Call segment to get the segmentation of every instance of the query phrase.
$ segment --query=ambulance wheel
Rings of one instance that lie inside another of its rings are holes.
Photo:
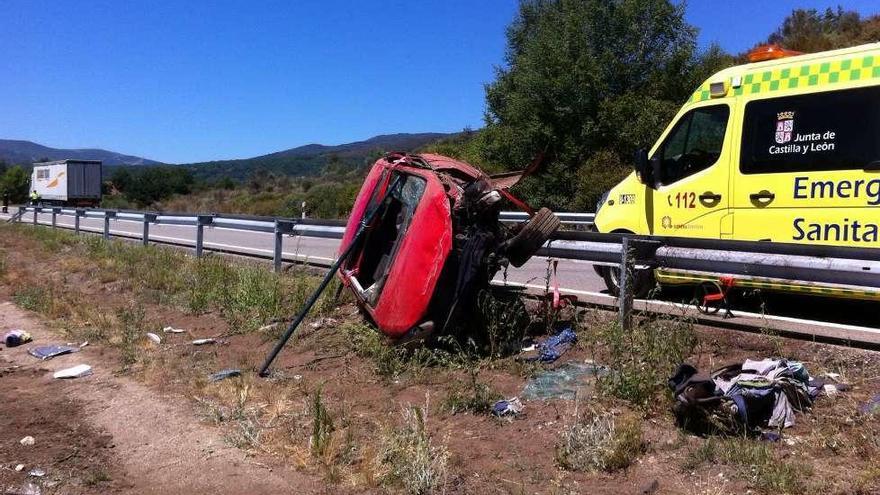
[[[655,286],[655,282],[652,269],[642,269],[640,270],[634,270],[632,279],[633,285],[633,294],[635,298],[645,298]],[[620,296],[620,269],[616,267],[602,267],[601,272],[606,286],[610,294],[616,297]]]
[[[541,208],[522,228],[515,236],[508,241],[506,253],[508,261],[515,267],[520,267],[526,263],[560,226],[560,221],[548,208]]]

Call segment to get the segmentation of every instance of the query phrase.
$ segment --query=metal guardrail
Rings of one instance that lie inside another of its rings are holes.
[[[880,261],[874,249],[844,248],[760,242],[630,236],[589,232],[560,232],[537,253],[548,257],[586,261],[594,264],[619,267],[629,262],[641,267],[662,268],[702,274],[722,274],[769,279],[785,283],[795,281],[802,283],[839,285],[851,289],[877,292],[880,288]],[[211,215],[161,214],[89,209],[19,207],[20,221],[26,212],[32,212],[35,226],[39,213],[51,213],[54,227],[58,215],[74,216],[74,231],[80,232],[80,218],[103,218],[103,237],[110,239],[110,219],[143,222],[143,232],[140,238],[145,245],[150,242],[149,228],[153,224],[187,225],[196,227],[196,256],[202,256],[204,240],[204,227],[208,226],[235,230],[274,233],[273,261],[276,271],[281,268],[283,235],[341,239],[346,228],[337,221],[328,221]],[[569,222],[586,222],[593,214],[563,214]],[[504,211],[507,221],[513,221],[521,215]]]
[[[576,213],[560,212],[555,214],[563,225],[580,226],[589,226],[593,225],[595,218],[595,213]],[[500,213],[499,218],[502,222],[509,223],[521,222],[528,220],[529,216],[526,212],[512,211],[504,211]]]
[[[26,212],[32,212],[34,225],[38,225],[38,216],[42,213],[51,213],[51,226],[56,228],[58,215],[74,217],[74,232],[78,234],[81,230],[80,223],[81,218],[103,218],[103,237],[108,240],[111,236],[110,227],[111,219],[124,220],[143,223],[140,239],[145,246],[150,243],[150,226],[154,224],[159,225],[169,225],[192,226],[196,228],[195,253],[197,257],[202,257],[204,248],[204,230],[206,226],[238,230],[270,233],[274,234],[273,264],[276,271],[281,270],[282,260],[282,244],[284,235],[295,235],[324,238],[341,239],[346,228],[337,224],[340,222],[329,222],[323,225],[319,222],[293,219],[273,219],[257,220],[245,218],[210,215],[162,214],[157,213],[119,212],[110,210],[30,207],[21,206],[19,210],[19,223]]]

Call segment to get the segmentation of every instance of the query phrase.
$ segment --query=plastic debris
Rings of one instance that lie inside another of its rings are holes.
[[[7,347],[15,347],[28,342],[32,341],[32,337],[29,333],[19,329],[15,329],[10,331],[5,335],[4,340]]]
[[[183,333],[186,331],[182,329],[178,329],[171,326],[165,326],[162,331],[165,333]]]
[[[17,472],[21,472],[25,467],[25,465],[23,464],[19,464],[15,466],[14,470]]]
[[[228,378],[241,376],[241,370],[237,369],[225,369],[210,375],[209,378],[211,382],[217,382]]]
[[[159,344],[161,344],[161,337],[154,333],[148,332],[147,334],[146,332],[146,337],[154,343],[158,345]]]
[[[80,346],[58,345],[50,345],[46,346],[41,346],[29,349],[27,353],[41,360],[47,360],[62,355],[77,352],[80,350]]]
[[[498,401],[493,405],[492,414],[499,417],[510,416],[515,416],[521,413],[523,409],[523,405],[518,397],[514,397],[507,399]]]
[[[25,436],[20,440],[20,444],[24,446],[30,446],[34,445],[35,441],[34,437],[30,436]]]
[[[606,367],[588,363],[566,363],[555,369],[544,371],[527,382],[521,395],[522,399],[531,400],[562,399],[572,400],[582,389],[588,389],[592,387],[596,377],[605,375],[609,372]]]
[[[778,432],[772,431],[763,431],[760,438],[762,441],[773,442],[779,442],[782,437]]]
[[[860,411],[862,414],[871,415],[878,413],[880,413],[880,393],[871,399],[866,403],[860,407]]]
[[[192,341],[192,344],[197,346],[202,345],[213,344],[217,342],[214,338],[204,338],[202,339],[197,339]]]
[[[84,377],[92,374],[92,370],[91,366],[85,364],[81,364],[70,368],[68,368],[57,371],[52,376],[57,379],[66,379]]]
[[[40,468],[35,468],[31,470],[28,473],[29,476],[38,477],[42,477],[46,475],[46,471]]]
[[[41,495],[41,490],[39,486],[29,482],[17,489],[13,488],[8,488],[4,493],[7,495]]]
[[[323,318],[311,323],[310,326],[314,329],[319,329],[325,326],[330,325],[334,325],[338,323],[338,321],[332,318],[326,317],[328,318]]]
[[[570,327],[566,327],[554,335],[548,338],[543,342],[537,344],[536,348],[539,352],[539,356],[528,358],[527,361],[538,361],[546,363],[551,363],[555,361],[570,348],[577,339],[576,334],[572,331]]]

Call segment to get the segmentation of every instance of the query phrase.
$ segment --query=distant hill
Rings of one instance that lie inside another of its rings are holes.
[[[108,166],[125,165],[133,166],[140,165],[156,165],[161,163],[143,158],[100,149],[61,149],[48,147],[29,141],[0,139],[0,160],[14,164],[29,165],[39,160],[47,158],[51,160],[72,159],[84,159],[101,160]]]
[[[244,180],[255,170],[260,169],[279,174],[295,176],[312,176],[321,174],[329,164],[338,168],[351,170],[359,167],[375,155],[390,151],[413,151],[435,141],[455,135],[446,133],[399,133],[378,136],[362,141],[337,145],[310,144],[282,151],[251,158],[194,163],[181,165],[189,168],[198,179],[207,180],[228,177],[237,180]]]

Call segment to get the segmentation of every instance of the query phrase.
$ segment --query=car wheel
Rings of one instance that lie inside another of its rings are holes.
[[[514,267],[520,267],[527,262],[560,226],[560,221],[548,208],[541,208],[515,236],[508,241],[506,250],[507,258]]]
[[[633,295],[637,298],[645,298],[655,286],[655,282],[652,269],[638,269],[633,271]],[[620,296],[620,268],[616,267],[602,267],[601,272],[606,286],[610,294],[616,297]]]

